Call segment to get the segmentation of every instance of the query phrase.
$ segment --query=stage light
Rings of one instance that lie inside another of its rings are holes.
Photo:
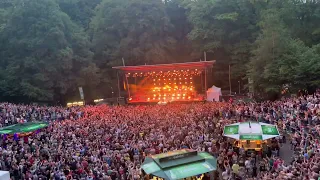
[[[150,101],[150,98],[146,99],[149,101]]]
[[[189,99],[191,99],[190,95],[188,98]]]
[[[160,81],[160,79],[157,80]]]
[[[180,94],[179,94],[176,96],[180,96]]]
[[[129,98],[129,101],[133,100],[131,99],[133,98]]]
[[[177,97],[177,99],[180,99],[180,97]]]
[[[155,79],[152,80],[155,81]]]
[[[189,82],[192,84],[194,82]]]
[[[155,91],[155,89],[152,90]]]
[[[159,97],[161,97],[161,94],[159,94]]]
[[[166,94],[163,95],[166,97]]]
[[[185,97],[182,98],[185,99]]]
[[[161,98],[158,98],[159,101]]]
[[[165,100],[167,98],[164,97],[163,99]]]
[[[155,100],[155,98],[152,99]]]
[[[185,80],[187,79],[186,77]]]
[[[189,78],[192,79],[192,77]]]
[[[175,96],[175,94],[172,94],[172,96]]]
[[[154,98],[156,95],[157,94],[154,94]]]
[[[178,79],[181,80],[181,78]]]
[[[185,94],[182,95],[185,96]]]
[[[172,97],[172,101],[173,100],[176,98]]]

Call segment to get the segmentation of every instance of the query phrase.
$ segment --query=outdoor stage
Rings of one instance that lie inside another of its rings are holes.
[[[126,91],[128,99],[128,103],[155,103],[164,104],[172,102],[187,102],[202,101],[204,100],[207,88],[207,72],[212,68],[215,61],[202,61],[198,62],[180,63],[167,64],[132,66],[124,66],[112,67],[117,70],[118,80],[119,98],[120,96],[120,88]]]

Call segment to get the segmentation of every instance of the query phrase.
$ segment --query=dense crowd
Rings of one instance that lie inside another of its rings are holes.
[[[81,108],[77,107],[66,108],[58,107],[51,107],[31,105],[20,105],[8,103],[0,103],[0,125],[2,126],[6,126],[18,123],[22,123],[30,121],[51,121],[55,120],[74,119],[78,119],[82,116],[82,112]]]
[[[319,141],[320,127],[320,94],[286,99],[273,102],[253,103],[229,103],[225,102],[185,104],[174,104],[150,106],[88,106],[81,108],[43,107],[18,105],[6,103],[0,104],[0,117],[2,126],[26,121],[41,120],[52,121],[49,127],[31,136],[16,141],[9,138],[1,140],[0,159],[0,169],[10,171],[11,177],[16,180],[22,179],[47,180],[51,179],[58,180],[73,179],[96,180],[133,180],[148,179],[141,169],[141,164],[146,156],[185,148],[208,152],[217,157],[218,169],[215,174],[215,178],[228,180],[237,179],[318,179],[320,168],[320,146]],[[273,140],[274,146],[264,149],[262,153],[254,153],[248,156],[242,148],[235,149],[230,139],[222,136],[224,125],[246,120],[259,121],[273,124],[277,124],[282,136]],[[282,144],[290,141],[293,154],[286,155],[292,157],[292,161],[286,162],[280,158]],[[203,179],[210,179],[206,175]]]

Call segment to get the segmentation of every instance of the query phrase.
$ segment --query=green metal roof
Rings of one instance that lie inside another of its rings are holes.
[[[158,177],[170,180],[175,180],[184,178],[198,175],[212,171],[216,170],[217,163],[215,158],[208,153],[204,152],[198,152],[190,150],[184,149],[185,150],[174,151],[167,153],[155,155],[151,157],[147,157],[142,166],[143,169],[147,174],[151,174]]]

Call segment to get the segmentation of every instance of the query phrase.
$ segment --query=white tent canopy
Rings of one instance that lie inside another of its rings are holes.
[[[9,171],[0,171],[0,180],[10,180],[10,175]]]
[[[260,122],[240,122],[242,123],[238,123],[227,125],[224,128],[224,136],[239,140],[264,140],[269,139],[280,136],[279,132],[276,125],[268,124]]]
[[[208,89],[206,93],[207,93],[207,98],[206,100],[211,102],[214,101],[219,101],[221,94],[222,96],[221,89],[222,88],[219,88],[213,85],[212,87]]]

